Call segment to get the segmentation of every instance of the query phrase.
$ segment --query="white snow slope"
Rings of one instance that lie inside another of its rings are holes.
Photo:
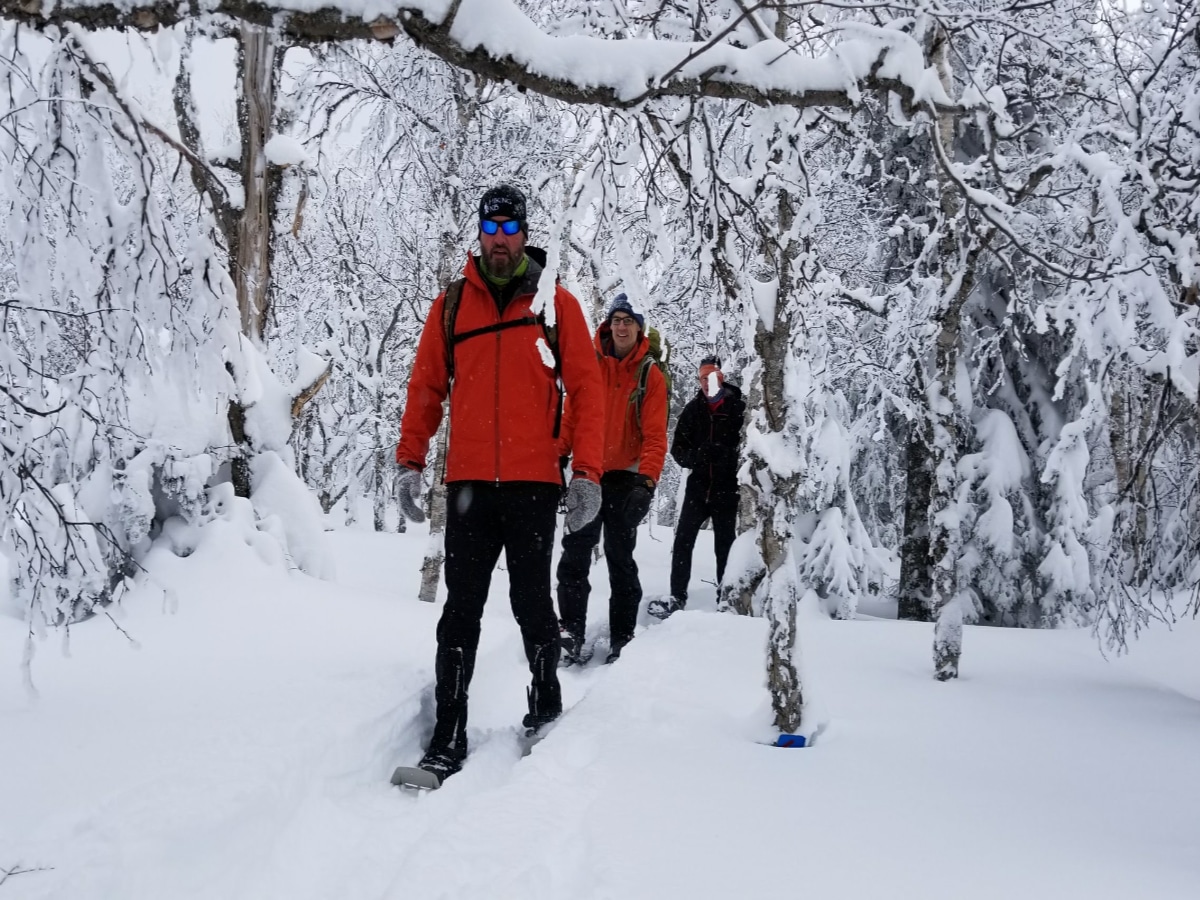
[[[415,763],[432,723],[427,700],[439,606],[415,601],[424,531],[392,536],[341,530],[330,535],[341,575],[335,584],[265,566],[233,526],[217,521],[187,560],[156,550],[148,564],[152,579],[124,603],[120,622],[137,646],[102,618],[72,629],[68,657],[54,640],[40,645],[33,671],[39,697],[30,698],[21,683],[22,624],[0,617],[0,900],[191,900],[435,900],[439,898],[823,898],[1190,900],[1200,896],[1200,628],[1151,635],[1126,658],[1106,662],[1089,633],[967,629],[962,679],[942,685],[931,678],[929,626],[883,621],[831,622],[809,612],[801,624],[810,722],[829,722],[817,745],[799,751],[770,748],[770,704],[763,684],[764,623],[712,612],[711,535],[702,533],[691,609],[641,631],[617,664],[563,672],[567,714],[527,758],[521,759],[514,728],[524,710],[525,665],[508,604],[505,572],[495,575],[471,701],[472,757],[438,793],[410,793],[388,786],[393,766]],[[648,596],[666,589],[670,534],[643,531],[638,555]],[[593,569],[593,626],[606,617],[607,581],[602,564]]]

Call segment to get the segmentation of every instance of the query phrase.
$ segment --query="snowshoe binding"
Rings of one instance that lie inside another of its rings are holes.
[[[559,667],[584,666],[591,660],[593,652],[592,648],[586,644],[582,630],[577,633],[562,626],[560,630],[560,645],[561,653]]]
[[[522,718],[522,725],[525,730],[524,734],[526,738],[534,738],[561,715],[561,695],[555,703],[552,698],[547,703],[545,697],[535,688],[527,689],[527,698],[529,713]]]
[[[647,614],[655,618],[662,620],[666,619],[674,613],[685,608],[686,604],[686,600],[673,597],[663,598],[659,597],[652,600],[647,604]]]
[[[392,785],[427,790],[435,790],[441,787],[445,780],[461,770],[464,760],[458,753],[436,750],[431,748],[422,758],[416,767],[399,767],[394,771],[391,781]]]
[[[611,640],[609,652],[605,660],[606,665],[612,664],[619,659],[624,648],[629,643],[632,638],[619,639],[613,638]]]

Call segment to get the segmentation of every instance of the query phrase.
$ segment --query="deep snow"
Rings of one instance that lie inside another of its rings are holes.
[[[68,658],[57,638],[39,644],[32,672],[40,696],[29,698],[21,681],[22,625],[0,617],[0,870],[23,869],[0,883],[0,900],[404,898],[834,898],[1184,900],[1200,896],[1200,653],[1196,623],[1150,634],[1128,657],[1105,661],[1090,633],[967,629],[962,679],[942,685],[931,678],[930,626],[884,621],[833,622],[808,609],[802,619],[802,666],[810,699],[809,724],[829,723],[815,747],[797,751],[768,748],[770,712],[763,674],[764,623],[713,612],[711,534],[700,536],[691,610],[642,630],[617,664],[563,672],[567,715],[524,760],[513,727],[524,711],[526,672],[501,570],[494,581],[471,701],[473,754],[463,772],[433,794],[404,793],[387,784],[393,766],[414,763],[430,727],[428,699],[438,605],[416,602],[423,529],[396,536],[344,530],[328,534],[339,573],[331,583],[266,565],[235,523],[218,519],[186,560],[157,549],[147,563],[152,578],[125,602],[119,621],[137,646],[102,618],[71,630]],[[642,531],[638,556],[648,596],[667,586],[670,533]],[[604,622],[608,583],[601,563],[593,568],[593,627]]]

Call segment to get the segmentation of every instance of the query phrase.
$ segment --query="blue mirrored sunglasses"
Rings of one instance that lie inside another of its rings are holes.
[[[483,219],[480,223],[481,230],[486,234],[491,235],[496,234],[498,230],[503,230],[504,234],[511,236],[516,234],[522,229],[520,220],[510,219],[503,222],[499,222],[489,219]]]

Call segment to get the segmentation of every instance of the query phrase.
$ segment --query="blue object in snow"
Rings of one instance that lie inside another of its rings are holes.
[[[775,742],[774,746],[778,747],[793,748],[803,748],[808,744],[805,735],[780,734]]]

